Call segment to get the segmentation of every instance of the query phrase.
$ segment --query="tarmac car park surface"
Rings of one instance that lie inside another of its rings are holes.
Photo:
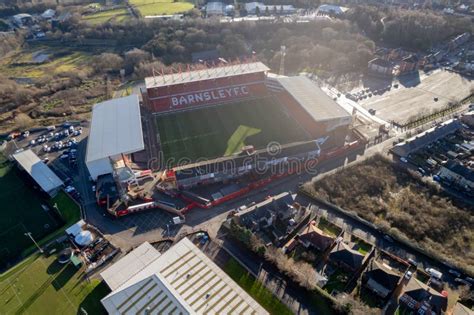
[[[438,69],[429,73],[411,74],[399,79],[392,84],[398,84],[398,88],[392,88],[380,95],[373,95],[358,101],[361,106],[368,110],[375,109],[375,116],[379,117],[386,121],[394,121],[401,124],[406,123],[410,118],[423,113],[427,114],[441,109],[445,107],[450,103],[458,102],[470,95],[471,91],[474,87],[474,81],[456,73]]]

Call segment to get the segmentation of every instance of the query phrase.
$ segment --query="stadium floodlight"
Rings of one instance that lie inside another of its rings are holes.
[[[39,253],[44,253],[43,249],[39,246],[39,245],[34,239],[31,232],[27,232],[25,233],[24,234],[24,235],[29,237],[38,249],[41,252]]]

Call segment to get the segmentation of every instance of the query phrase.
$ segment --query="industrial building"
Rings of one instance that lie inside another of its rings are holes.
[[[189,239],[184,238],[165,252],[161,254],[149,243],[142,244],[106,270],[100,274],[110,288],[112,292],[101,300],[108,314],[205,314],[268,314],[268,312],[264,309],[196,246]]]
[[[18,166],[28,174],[36,183],[41,189],[44,192],[53,198],[57,194],[64,185],[61,179],[31,150],[29,149],[27,150],[21,151],[14,154],[13,155],[14,160],[18,163]]]
[[[124,166],[122,162],[126,155],[143,150],[144,146],[139,100],[137,95],[131,95],[129,96],[110,100],[94,105],[92,112],[92,118],[90,132],[87,145],[86,164],[92,179],[96,180],[100,175],[111,174],[114,169],[114,163],[117,169]]]

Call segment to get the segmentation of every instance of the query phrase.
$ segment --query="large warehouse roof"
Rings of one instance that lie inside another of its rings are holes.
[[[17,153],[12,156],[21,166],[36,182],[41,188],[45,192],[49,193],[55,190],[63,185],[63,183],[59,177],[42,161],[39,158],[32,150],[28,149]]]
[[[218,67],[171,74],[159,75],[151,77],[145,78],[146,89],[176,84],[188,83],[192,82],[233,76],[267,71],[270,69],[261,62],[253,62],[251,63],[247,63],[232,65]]]
[[[332,99],[306,76],[297,76],[293,77],[281,77],[276,79],[291,96],[310,114],[315,121],[323,121],[341,118],[352,117],[349,113]]]
[[[126,154],[136,152],[144,149],[144,144],[138,95],[131,95],[129,96],[110,100],[94,105],[92,115],[92,119],[87,149],[86,162],[94,161],[122,154]]]
[[[204,313],[219,314],[269,314],[197,247],[189,239],[184,238],[124,283],[118,288],[101,300],[109,314],[158,314],[200,314]],[[134,268],[132,265],[124,268]]]

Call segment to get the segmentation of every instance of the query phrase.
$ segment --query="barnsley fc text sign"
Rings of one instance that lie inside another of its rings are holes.
[[[222,88],[208,91],[196,92],[188,94],[176,96],[171,96],[171,105],[174,107],[178,107],[198,104],[204,102],[209,102],[220,101],[249,95],[249,88],[246,86],[240,86],[236,87]]]

